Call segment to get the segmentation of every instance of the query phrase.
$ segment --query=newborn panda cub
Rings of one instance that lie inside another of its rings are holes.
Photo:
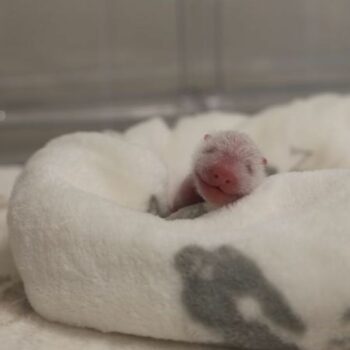
[[[208,211],[225,205],[233,202],[252,192],[256,187],[260,185],[266,176],[266,166],[267,162],[256,145],[249,136],[243,133],[235,131],[223,131],[205,135],[194,156],[191,174],[187,176],[181,185],[176,195],[172,208],[174,213],[170,215],[169,219],[187,218],[191,218],[199,216]]]

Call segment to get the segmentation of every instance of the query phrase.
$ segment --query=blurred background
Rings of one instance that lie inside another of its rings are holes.
[[[0,163],[23,162],[32,152],[54,136],[76,130],[99,130],[109,128],[121,130],[135,122],[156,115],[162,115],[171,123],[177,116],[215,109],[253,112],[272,104],[288,101],[293,98],[326,91],[345,92],[350,91],[350,0],[138,0],[0,0],[0,110],[6,111],[6,118],[0,113]]]

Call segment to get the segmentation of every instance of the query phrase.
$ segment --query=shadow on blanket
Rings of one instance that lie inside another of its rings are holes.
[[[16,321],[21,318],[26,316],[32,313],[33,311],[25,295],[25,294],[22,282],[14,281],[9,277],[0,276],[0,308],[2,317],[1,318],[0,326],[5,327]],[[5,314],[9,316],[5,318]]]

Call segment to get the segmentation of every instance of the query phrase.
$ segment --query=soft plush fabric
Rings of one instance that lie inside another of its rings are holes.
[[[31,308],[24,292],[22,283],[18,278],[8,243],[6,220],[7,203],[14,182],[21,169],[16,166],[0,166],[0,274],[0,348],[6,350],[17,350],[21,349],[30,350],[117,350],[212,350],[212,346],[196,345],[151,339],[134,336],[117,334],[118,333],[104,334],[95,330],[91,330],[68,326],[48,321],[44,319]]]
[[[17,183],[11,199],[8,219],[13,254],[30,303],[39,314],[48,319],[71,325],[94,328],[106,332],[117,332],[197,343],[221,343],[251,349],[303,349],[307,350],[350,349],[350,280],[346,277],[350,267],[350,169],[350,98],[326,95],[267,110],[251,118],[242,115],[215,113],[182,119],[172,131],[159,119],[140,124],[122,135],[117,133],[78,133],[61,137],[51,142],[34,156],[26,166]],[[192,150],[205,132],[236,128],[251,135],[279,174],[270,177],[253,193],[236,203],[193,220],[178,220],[168,221],[147,212],[155,199],[164,213],[178,185],[189,169]]]

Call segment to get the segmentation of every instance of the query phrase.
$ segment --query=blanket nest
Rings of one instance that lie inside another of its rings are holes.
[[[49,320],[111,332],[115,331],[150,337],[200,343],[221,343],[249,349],[298,349],[313,350],[350,348],[350,216],[350,98],[346,96],[324,95],[265,110],[253,117],[237,114],[216,112],[181,119],[171,131],[159,118],[135,126],[123,133],[79,133],[63,136],[52,141],[32,157],[25,167],[16,184],[10,201],[8,219],[12,251],[30,303],[38,313]],[[155,200],[165,213],[178,185],[190,169],[191,153],[204,133],[224,129],[237,129],[248,133],[259,145],[277,174],[269,177],[255,192],[236,203],[193,220],[168,221],[150,213],[150,203]]]

